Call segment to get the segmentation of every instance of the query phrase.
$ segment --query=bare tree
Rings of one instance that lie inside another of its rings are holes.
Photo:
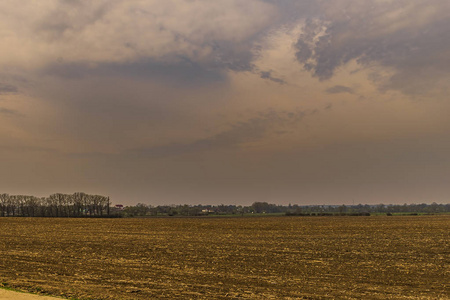
[[[0,194],[0,217],[8,216],[45,217],[69,217],[92,216],[100,216],[109,215],[109,210],[110,202],[109,197],[98,195],[90,195],[82,192],[78,192],[70,195],[59,193],[53,194],[48,197],[39,198],[34,196],[18,195]]]

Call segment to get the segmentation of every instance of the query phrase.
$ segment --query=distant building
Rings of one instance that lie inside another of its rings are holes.
[[[124,206],[121,204],[118,204],[113,207],[120,210],[122,210],[124,209]]]

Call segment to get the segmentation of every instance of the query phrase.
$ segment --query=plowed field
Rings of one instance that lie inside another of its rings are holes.
[[[172,218],[136,219],[0,218],[0,283],[24,290],[82,299],[187,299],[191,298],[218,299],[271,299],[449,299],[450,269],[450,216],[406,216],[378,217],[275,217],[253,218]]]

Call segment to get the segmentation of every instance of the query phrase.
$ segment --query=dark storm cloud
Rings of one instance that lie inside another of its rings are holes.
[[[102,18],[108,10],[108,8],[115,2],[110,0],[110,3],[91,3],[75,0],[62,0],[53,9],[48,11],[46,17],[44,18],[36,25],[35,30],[36,34],[50,42],[64,38],[64,34],[71,34],[82,31]]]
[[[280,84],[286,84],[286,83],[283,79],[277,78],[272,76],[272,71],[264,71],[260,72],[260,77],[264,79],[267,79]]]
[[[226,79],[222,68],[214,66],[207,66],[197,63],[186,58],[180,58],[179,60],[173,63],[163,63],[151,61],[141,61],[129,64],[117,64],[105,65],[103,68],[106,72],[121,75],[136,77],[163,79],[166,81],[174,81],[178,83],[191,84],[200,83],[205,84]]]
[[[158,81],[173,82],[179,84],[193,85],[200,84],[206,84],[225,79],[225,74],[223,68],[204,66],[189,60],[180,58],[178,62],[164,63],[148,60],[142,60],[130,63],[108,63],[100,64],[94,67],[88,65],[83,63],[56,63],[49,65],[39,72],[46,75],[69,79],[80,79],[91,76],[121,76],[135,78],[153,79]]]
[[[16,116],[21,115],[15,110],[13,110],[5,108],[0,107],[0,114],[7,115],[12,115]]]
[[[40,73],[44,75],[54,76],[59,78],[72,79],[80,79],[98,72],[98,70],[91,68],[86,64],[80,63],[68,63],[56,62],[52,64],[49,64],[40,70]]]
[[[321,80],[325,80],[331,78],[339,67],[353,60],[365,66],[375,63],[394,69],[395,73],[385,85],[384,88],[397,88],[405,92],[414,93],[428,86],[432,86],[437,77],[450,74],[450,61],[444,58],[450,49],[450,2],[439,0],[423,2],[407,2],[397,1],[361,3],[357,1],[343,1],[321,2],[321,10],[323,14],[308,19],[303,27],[303,31],[295,45],[297,50],[296,57],[305,70],[309,71]],[[426,82],[416,89],[414,85],[420,82]]]
[[[299,18],[303,18],[314,15],[319,15],[323,14],[320,9],[319,5],[320,1],[300,0],[261,0],[264,2],[270,3],[276,7],[281,13],[283,17],[279,20],[281,24],[293,22],[297,22]]]
[[[336,86],[331,87],[327,89],[326,90],[327,93],[331,94],[346,93],[353,94],[354,92],[352,88],[345,86],[340,85],[336,85]]]
[[[156,1],[141,2],[137,1],[100,1],[93,3],[62,1],[56,4],[37,22],[33,32],[58,56],[50,59],[43,67],[44,73],[67,78],[79,78],[93,72],[104,72],[110,70],[139,76],[150,77],[168,76],[182,82],[194,81],[207,82],[208,78],[217,79],[224,79],[223,72],[229,70],[240,72],[254,70],[253,61],[256,55],[253,48],[254,42],[264,35],[271,26],[276,14],[273,8],[265,3],[253,0],[242,3],[238,1],[228,1],[224,3],[214,3],[206,1],[188,2],[167,1],[163,3]],[[248,19],[249,12],[256,14]]]
[[[70,79],[78,79],[93,75],[99,75],[104,76],[113,75],[148,78],[159,79],[181,83],[204,83],[225,80],[225,71],[230,70],[239,72],[246,71],[251,71],[255,68],[251,62],[255,55],[250,51],[250,47],[248,44],[244,50],[234,50],[230,44],[222,47],[213,41],[215,52],[215,57],[214,61],[199,62],[191,59],[189,57],[180,55],[174,56],[170,55],[162,61],[153,59],[149,57],[140,59],[132,62],[106,62],[93,65],[83,62],[66,62],[60,58],[42,68],[39,72],[42,74]],[[282,80],[270,76],[270,72],[262,72],[261,78],[266,78],[281,83]]]
[[[18,88],[15,86],[8,84],[6,84],[0,83],[0,95],[3,94],[14,94],[18,93]]]
[[[259,140],[265,136],[274,129],[281,128],[288,128],[295,125],[306,117],[317,113],[317,110],[288,112],[283,111],[279,112],[270,109],[270,111],[261,113],[257,116],[246,121],[236,123],[232,125],[230,129],[207,138],[198,140],[188,144],[173,144],[145,149],[135,149],[132,153],[148,157],[154,157],[179,155],[207,151],[219,150],[225,148],[234,147],[244,143]],[[278,135],[285,133],[285,130],[275,130],[274,133]]]
[[[393,69],[394,73],[389,80],[376,81],[382,89],[398,89],[411,94],[420,92],[434,85],[437,79],[450,74],[450,61],[444,58],[450,49],[450,2],[442,0],[418,1],[375,1],[363,2],[352,0],[322,1],[286,1],[268,0],[239,2],[231,1],[220,3],[204,1],[183,2],[169,1],[162,2],[116,1],[88,2],[79,1],[60,1],[48,5],[48,10],[43,10],[32,24],[31,34],[39,38],[34,41],[43,43],[28,50],[39,49],[32,56],[44,63],[39,64],[50,74],[72,78],[78,78],[97,68],[101,71],[110,69],[136,75],[149,76],[164,76],[178,78],[180,82],[188,82],[195,78],[200,82],[212,78],[223,80],[225,71],[255,71],[254,61],[259,57],[256,45],[269,31],[284,29],[304,21],[303,31],[295,43],[297,61],[314,76],[322,80],[330,79],[339,67],[354,60],[367,67],[374,63]],[[266,71],[260,74],[262,78],[282,83],[282,79],[273,77]],[[23,39],[28,41],[31,37],[23,35]],[[58,65],[56,60],[61,60],[62,64]],[[10,28],[18,28],[13,23]],[[372,78],[380,78],[375,73]],[[31,5],[28,10],[35,10]]]
[[[258,33],[250,39],[240,43],[236,44],[232,42],[214,39],[204,44],[203,47],[211,47],[214,52],[214,58],[211,62],[207,62],[208,66],[218,68],[227,69],[235,71],[250,71],[254,69],[253,61],[256,55],[252,50],[253,42],[263,33]]]
[[[246,41],[242,44],[238,45],[225,41],[213,39],[205,42],[204,44],[196,45],[200,48],[210,48],[214,50],[209,59],[199,61],[191,58],[185,55],[174,55],[169,53],[161,59],[156,59],[149,56],[140,58],[133,61],[117,62],[98,62],[94,65],[83,61],[77,62],[67,62],[61,57],[43,67],[39,72],[42,74],[70,79],[78,79],[93,75],[107,76],[112,75],[150,79],[162,80],[179,84],[189,85],[204,84],[226,80],[226,71],[230,70],[238,72],[252,71],[256,68],[252,62],[257,54],[252,51],[252,44],[253,40]],[[278,83],[285,83],[281,79],[272,77],[270,72],[262,72],[260,76]],[[128,44],[127,47],[133,47]]]

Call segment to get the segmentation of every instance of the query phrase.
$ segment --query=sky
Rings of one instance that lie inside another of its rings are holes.
[[[168,204],[225,204],[248,205],[256,201],[280,204],[358,204],[449,203],[450,188],[450,2],[446,0],[333,0],[163,0],[55,0],[25,1],[2,0],[0,4],[0,193],[47,196],[53,193],[83,192],[110,196],[113,203],[161,205]]]

